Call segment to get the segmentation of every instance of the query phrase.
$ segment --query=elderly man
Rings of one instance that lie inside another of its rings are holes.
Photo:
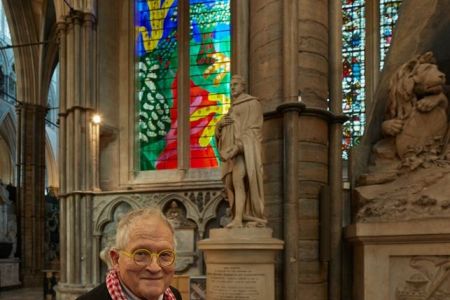
[[[106,282],[100,285],[77,299],[82,300],[104,300],[108,299],[117,300],[181,300],[181,294],[174,288],[169,286],[175,272],[174,231],[172,227],[160,210],[149,208],[145,208],[129,212],[120,221],[117,229],[115,247],[111,248],[110,255],[113,267],[107,275]]]

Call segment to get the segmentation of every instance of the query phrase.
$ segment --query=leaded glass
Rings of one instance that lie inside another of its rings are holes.
[[[190,92],[189,110],[190,138],[190,168],[218,167],[218,158],[214,135],[215,125],[222,115],[228,111],[230,104],[229,84],[230,80],[231,32],[230,0],[189,0],[190,36],[177,36],[179,0],[135,0],[135,15],[137,70],[138,125],[140,170],[177,169],[177,139],[181,138],[178,129],[178,104],[185,100],[178,97],[178,80],[189,80]],[[189,48],[182,51],[189,51],[189,62],[180,62],[178,55],[178,42],[189,39]],[[189,63],[189,78],[180,78],[178,67],[180,63]]]
[[[384,62],[386,55],[391,43],[392,38],[393,30],[398,18],[398,11],[402,1],[396,0],[380,0],[380,69],[383,69]]]
[[[178,0],[135,0],[135,22],[136,38],[135,45],[137,61],[136,86],[138,102],[138,133],[140,170],[170,169],[177,167],[177,103],[174,97],[176,90],[176,78],[178,67],[178,45],[176,33],[178,20],[177,15]]]
[[[222,115],[227,112],[230,105],[230,74],[231,40],[230,27],[231,23],[230,8],[230,0],[208,0],[204,1],[190,0],[190,111],[190,168],[218,167],[218,152],[214,137],[215,125]]]
[[[342,85],[343,93],[343,111],[350,119],[344,124],[343,139],[343,158],[348,160],[350,148],[354,145],[357,144],[364,131],[365,119],[365,22],[365,9],[363,0],[342,0],[343,16],[343,27],[342,32],[343,36],[342,40],[343,46],[342,57],[343,55],[343,81]]]

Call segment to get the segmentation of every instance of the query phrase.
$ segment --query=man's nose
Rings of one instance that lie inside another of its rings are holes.
[[[161,268],[158,262],[158,257],[157,257],[153,255],[152,256],[150,259],[150,261],[147,265],[146,269],[147,269],[152,272],[157,272],[162,269]]]

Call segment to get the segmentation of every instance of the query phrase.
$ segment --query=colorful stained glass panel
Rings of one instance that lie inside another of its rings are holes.
[[[343,141],[343,158],[348,159],[350,150],[353,145],[357,144],[364,131],[365,119],[365,24],[365,2],[362,0],[342,0],[343,16],[343,22],[342,35],[343,49],[342,53],[343,59],[343,81],[342,85],[343,91],[343,111],[350,119],[344,124]]]
[[[384,68],[383,67],[386,55],[391,43],[393,32],[393,30],[398,18],[398,12],[402,1],[396,0],[380,0],[380,69]]]
[[[219,163],[214,135],[215,126],[218,120],[228,111],[230,104],[230,85],[231,28],[230,0],[190,0],[190,105],[190,168],[198,168],[217,167]]]
[[[137,61],[136,86],[138,105],[138,134],[140,170],[171,169],[177,167],[177,104],[175,100],[176,86],[176,78],[178,67],[178,44],[176,35],[178,22],[177,13],[178,0],[135,0],[135,28],[136,34],[135,45]]]

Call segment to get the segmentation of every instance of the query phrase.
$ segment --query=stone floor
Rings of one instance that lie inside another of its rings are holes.
[[[0,288],[0,299],[3,300],[44,300],[43,293],[43,289],[41,288],[18,288],[20,289],[15,289],[1,290]]]

